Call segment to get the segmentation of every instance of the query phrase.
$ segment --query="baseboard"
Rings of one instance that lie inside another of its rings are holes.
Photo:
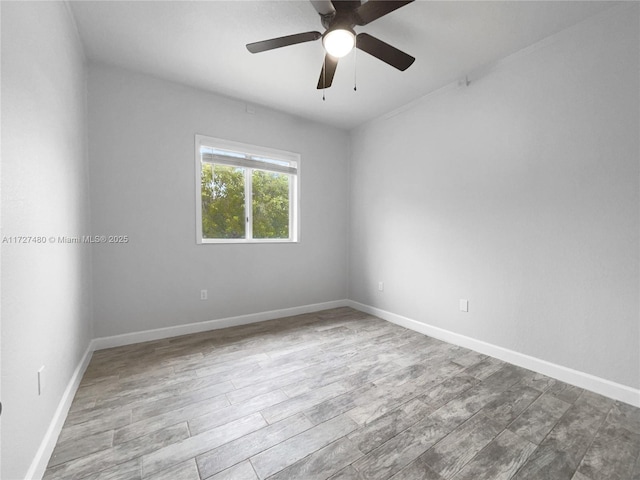
[[[635,406],[640,408],[640,390],[604,379],[593,375],[575,370],[482,341],[433,326],[365,304],[349,300],[346,304],[353,308],[423,334],[491,356],[507,362],[548,376],[564,382]]]
[[[60,401],[49,427],[26,475],[26,479],[41,479],[54,448],[70,407],[83,375],[95,350],[120,346],[241,325],[347,306],[432,337],[467,348],[543,374],[556,379],[635,406],[640,408],[640,390],[636,389],[555,364],[430,325],[374,307],[350,300],[333,301],[232,317],[107,337],[96,338],[92,340],[75,370]]]
[[[265,321],[284,317],[297,315],[335,308],[347,306],[348,300],[333,301],[275,310],[213,320],[174,326],[106,337],[95,338],[91,343],[94,350],[109,348],[150,341],[213,330]]]
[[[26,475],[25,479],[42,479],[50,457],[53,451],[74,397],[84,373],[95,350],[120,346],[200,332],[247,324],[330,309],[348,306],[348,300],[333,301],[288,308],[195,323],[107,337],[96,338],[92,340],[75,370],[60,401],[49,427],[34,458]]]
[[[85,371],[90,361],[93,352],[92,341],[90,343],[74,372],[65,390],[47,430],[38,450],[26,474],[26,479],[41,479],[45,472],[50,457],[55,447],[56,443],[65,421],[74,397]]]

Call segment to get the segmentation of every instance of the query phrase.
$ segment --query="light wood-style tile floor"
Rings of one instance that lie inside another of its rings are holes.
[[[45,475],[45,479],[263,480],[382,479],[405,480],[640,480],[640,410],[480,354],[427,337],[346,307],[322,312],[95,352],[77,393]]]

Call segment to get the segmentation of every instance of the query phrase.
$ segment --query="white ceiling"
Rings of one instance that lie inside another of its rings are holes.
[[[363,52],[357,51],[357,92],[353,92],[354,72],[354,53],[340,61],[332,87],[326,91],[326,101],[322,101],[322,92],[316,89],[323,58],[323,49],[320,41],[291,46],[257,54],[249,54],[244,44],[275,37],[314,30],[323,31],[318,15],[308,0],[282,1],[254,1],[72,1],[71,6],[89,59],[126,68],[301,116],[344,128],[351,128],[390,111],[557,32],[615,5],[611,2],[581,1],[416,1],[366,26],[356,28],[356,32],[367,32],[416,57],[415,63],[405,72],[400,72]]]

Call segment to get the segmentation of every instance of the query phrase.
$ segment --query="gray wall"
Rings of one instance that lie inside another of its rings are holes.
[[[82,51],[70,16],[63,3],[2,2],[2,91],[2,236],[34,235],[38,236],[81,235],[89,232],[89,224],[86,148],[86,93]],[[0,477],[9,480],[24,478],[58,406],[67,385],[88,346],[91,337],[90,274],[90,247],[78,245],[36,244],[6,244],[2,245],[2,327],[1,344],[2,366],[2,469]],[[43,395],[37,393],[37,369],[45,365]]]
[[[145,330],[347,298],[632,387],[640,388],[639,327],[640,258],[639,63],[638,4],[626,5],[561,34],[474,77],[469,88],[450,88],[349,133],[256,106],[254,115],[247,114],[244,103],[103,65],[89,67],[88,117],[82,49],[63,3],[2,2],[2,235],[43,235],[124,234],[132,239],[127,245],[2,245],[2,479],[24,478],[90,338]],[[301,153],[301,242],[297,244],[195,245],[194,149],[197,133]],[[37,396],[36,371],[45,364],[45,394]],[[470,313],[458,312],[458,298],[470,299]],[[202,288],[209,289],[209,301],[198,300]],[[377,292],[377,281],[385,281],[385,292]]]
[[[95,334],[99,337],[337,300],[346,298],[347,245],[348,137],[346,132],[255,106],[255,114],[247,114],[245,103],[106,66],[94,65],[89,68],[89,150],[91,181],[92,230],[94,234],[127,234],[131,240],[127,245],[98,245],[93,250],[93,272]],[[195,235],[195,189],[194,134],[200,134],[300,153],[300,208],[301,242],[296,244],[221,244],[197,245]],[[200,301],[200,289],[209,289],[209,301]]]
[[[448,88],[396,114],[373,122],[353,132],[351,178],[350,299],[419,321],[635,388],[640,387],[639,274],[639,66],[638,4],[625,6],[562,33],[474,78],[469,87]],[[470,311],[462,314],[457,307],[459,298],[470,299]],[[377,281],[385,281],[385,292],[377,292]]]

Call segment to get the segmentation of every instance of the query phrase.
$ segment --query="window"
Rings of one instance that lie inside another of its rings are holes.
[[[196,187],[197,243],[245,243],[268,242],[296,242],[298,237],[298,168],[300,158],[298,154],[196,135]]]

